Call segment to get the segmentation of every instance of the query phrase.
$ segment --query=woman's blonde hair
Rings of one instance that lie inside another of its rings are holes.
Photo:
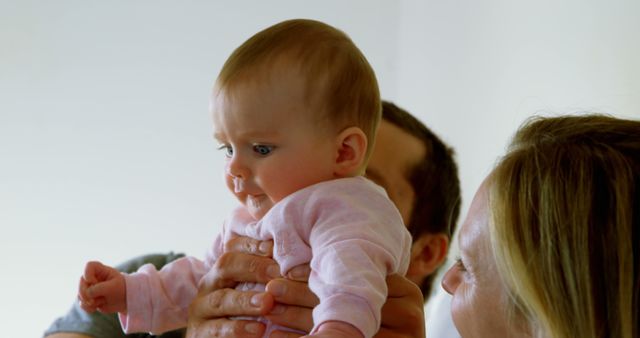
[[[640,121],[626,120],[600,115],[533,118],[523,125],[516,134],[506,156],[500,161],[492,174],[490,195],[493,218],[491,241],[499,272],[509,290],[514,321],[527,324],[535,336],[559,338],[619,337],[626,338],[638,337],[640,280]]]

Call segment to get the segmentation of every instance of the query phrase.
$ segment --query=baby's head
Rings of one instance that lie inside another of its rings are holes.
[[[313,20],[289,20],[270,27],[256,34],[235,50],[224,65],[217,79],[211,104],[216,137],[227,152],[227,181],[230,188],[245,205],[268,210],[273,203],[300,189],[319,182],[335,178],[362,175],[373,146],[375,132],[381,116],[381,105],[379,91],[374,72],[364,56],[346,34],[328,25]],[[255,212],[259,219],[264,212]]]
[[[381,103],[377,81],[373,70],[363,54],[345,33],[329,25],[313,20],[296,19],[282,22],[257,33],[236,49],[226,61],[216,81],[216,92],[223,91],[225,95],[232,95],[237,87],[248,85],[270,84],[278,86],[284,81],[295,80],[295,84],[301,86],[302,95],[300,104],[308,109],[298,114],[306,114],[318,125],[338,131],[353,126],[360,128],[368,138],[369,144],[365,158],[368,158],[377,126],[381,117]]]

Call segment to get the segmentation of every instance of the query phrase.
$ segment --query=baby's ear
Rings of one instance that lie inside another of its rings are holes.
[[[363,131],[357,127],[348,127],[339,134],[336,140],[337,144],[337,153],[334,174],[337,177],[346,177],[360,174],[365,157],[368,143],[367,138]]]

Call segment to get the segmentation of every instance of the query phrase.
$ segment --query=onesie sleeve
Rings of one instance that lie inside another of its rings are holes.
[[[125,276],[127,295],[127,313],[120,313],[119,316],[122,328],[126,333],[141,332],[149,332],[153,334],[158,334],[186,326],[189,306],[197,294],[200,281],[211,268],[217,259],[223,254],[224,244],[233,234],[227,230],[231,225],[240,222],[241,209],[233,212],[223,225],[222,232],[217,235],[204,261],[191,257],[184,257],[174,261],[158,270],[155,266],[148,264],[141,267],[134,273]]]
[[[125,333],[142,332],[149,332],[153,334],[158,334],[186,326],[189,306],[197,293],[198,283],[207,271],[204,262],[192,257],[184,257],[169,264],[158,270],[151,264],[144,265],[136,272],[125,276],[127,295],[127,313],[120,313],[119,316],[122,327]]]
[[[403,223],[400,214],[385,193],[377,190],[344,187],[338,191],[332,191],[330,195],[320,193],[317,198],[311,198],[309,205],[314,211],[308,215],[315,219],[310,238],[313,256],[311,263],[310,287],[320,300],[320,304],[314,308],[313,314],[315,326],[311,332],[316,332],[319,325],[328,321],[340,321],[350,323],[360,330],[365,337],[372,337],[380,327],[380,311],[387,297],[386,276],[390,274],[405,274],[408,268],[411,242],[411,237]]]
[[[59,318],[45,331],[44,336],[46,337],[55,333],[75,333],[92,337],[131,338],[131,336],[125,335],[119,323],[117,314],[107,314],[99,312],[88,313],[81,309],[78,302],[75,301],[70,311],[64,316]],[[133,272],[143,265],[149,263],[159,268],[177,259],[186,256],[183,254],[170,252],[162,254],[152,254],[134,258],[115,267],[121,272]],[[178,335],[181,331],[170,331],[161,337],[172,337]]]

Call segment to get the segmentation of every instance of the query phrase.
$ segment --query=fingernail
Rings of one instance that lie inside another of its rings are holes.
[[[250,302],[251,305],[256,307],[260,307],[263,303],[264,295],[265,294],[259,293],[251,297]]]
[[[272,278],[276,278],[280,277],[280,275],[279,266],[274,264],[267,267],[267,272],[268,276]]]
[[[268,292],[274,296],[277,297],[283,296],[286,293],[287,289],[285,284],[277,281],[268,284],[267,288],[267,292]]]
[[[249,333],[255,334],[259,332],[261,328],[261,324],[253,322],[245,325],[245,331],[247,331]]]
[[[288,276],[292,279],[298,280],[299,279],[304,279],[308,276],[310,272],[308,267],[304,266],[306,267],[299,266],[292,269],[288,272]]]
[[[271,247],[271,243],[266,241],[262,241],[259,245],[258,248],[261,253],[265,254],[269,253]]]

